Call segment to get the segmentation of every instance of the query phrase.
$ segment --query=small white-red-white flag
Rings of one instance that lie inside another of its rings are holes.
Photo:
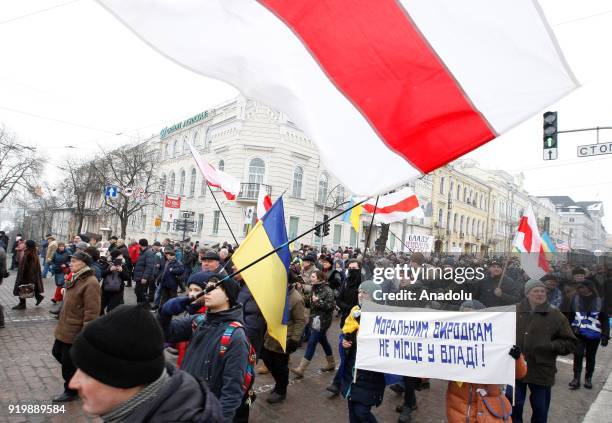
[[[235,200],[240,190],[240,181],[234,177],[222,171],[216,169],[202,158],[200,154],[191,143],[188,143],[189,147],[198,167],[209,186],[218,188],[222,190],[228,200]]]
[[[363,204],[363,210],[368,213],[373,213],[376,208],[374,218],[378,222],[387,224],[403,220],[410,217],[423,218],[424,213],[419,204],[418,198],[410,187],[405,187],[398,191],[379,197],[377,205],[375,199],[371,199]]]
[[[262,185],[260,185],[257,204],[257,221],[261,220],[261,219],[272,206],[272,203],[270,195],[266,194],[266,192]]]
[[[521,266],[530,278],[535,279],[539,279],[551,270],[542,245],[542,240],[539,233],[536,219],[531,204],[520,218],[518,229],[513,242],[513,246],[521,253]]]

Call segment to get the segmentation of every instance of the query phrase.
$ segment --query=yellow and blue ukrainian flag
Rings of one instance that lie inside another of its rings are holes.
[[[362,205],[358,205],[358,206],[346,211],[343,216],[343,222],[350,222],[357,233],[359,232],[360,221],[360,217],[362,213],[363,209]],[[348,207],[351,208],[355,203],[354,199],[352,197]]]
[[[542,247],[545,253],[554,253],[557,251],[554,243],[547,232],[542,233]]]
[[[285,223],[283,200],[281,196],[248,234],[244,241],[232,256],[232,261],[239,270],[254,262],[267,253],[283,245],[279,251],[271,255],[249,268],[240,273],[260,309],[267,323],[268,333],[280,343],[285,351],[286,345],[288,313],[288,292],[287,288],[289,267],[291,259]]]

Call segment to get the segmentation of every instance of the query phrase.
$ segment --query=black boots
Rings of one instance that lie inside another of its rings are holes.
[[[332,382],[326,389],[326,390],[334,395],[334,396],[339,394],[340,393],[340,389],[339,386]]]
[[[580,388],[580,375],[576,376],[578,377],[575,376],[569,384],[569,386],[571,390],[575,390]]]
[[[591,377],[585,377],[584,387],[587,389],[591,389],[593,388],[592,381]]]

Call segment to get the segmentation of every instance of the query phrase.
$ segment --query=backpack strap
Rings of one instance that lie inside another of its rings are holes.
[[[254,370],[256,362],[256,353],[250,342],[248,342],[249,348],[249,354],[245,377],[244,378],[242,388],[247,395],[247,402],[249,406],[254,399],[254,393],[251,389],[253,385],[255,375]],[[232,335],[237,328],[245,328],[239,321],[232,321],[226,328],[221,338],[219,354],[223,357],[230,345]]]

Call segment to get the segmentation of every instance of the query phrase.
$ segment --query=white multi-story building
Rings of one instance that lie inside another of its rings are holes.
[[[149,208],[134,218],[128,228],[129,238],[145,237],[149,239],[182,239],[182,233],[175,231],[171,222],[161,222],[161,227],[154,227],[154,220],[162,216],[161,206],[164,195],[181,196],[181,211],[191,211],[196,224],[196,232],[188,234],[192,241],[199,240],[201,245],[212,245],[226,241],[233,242],[233,237],[212,195],[216,198],[238,242],[244,240],[248,230],[255,223],[254,216],[259,190],[263,189],[275,200],[283,194],[287,231],[290,239],[323,221],[323,215],[333,216],[347,206],[351,194],[322,165],[316,148],[308,137],[285,115],[257,101],[240,97],[165,128],[151,142],[158,144],[160,162],[157,170],[161,188],[159,206]],[[351,225],[338,218],[331,222],[329,235],[320,239],[311,232],[296,244],[364,247],[370,215],[363,215],[359,233],[355,232]],[[203,180],[188,146],[188,142],[192,143],[203,158],[215,167],[241,180],[241,190],[235,201],[228,201],[222,192],[213,188],[213,194]],[[401,240],[390,235],[387,244],[390,249],[401,250],[403,237],[410,233],[429,233],[426,227],[429,222],[424,219],[419,221],[393,224],[390,228]],[[428,178],[415,183],[417,192],[422,199],[426,199]],[[379,234],[377,230],[372,233],[370,241],[371,246]]]

